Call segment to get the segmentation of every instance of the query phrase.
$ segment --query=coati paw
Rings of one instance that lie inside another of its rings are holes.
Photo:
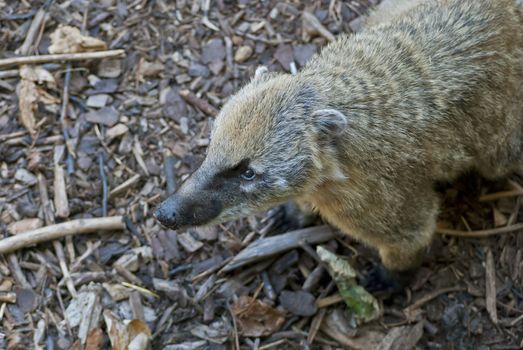
[[[370,292],[386,296],[390,296],[401,293],[403,292],[413,279],[418,269],[416,268],[403,271],[395,271],[387,270],[382,264],[374,266],[365,273],[364,274],[361,283],[366,290]]]
[[[288,202],[288,203],[272,209],[268,211],[265,217],[260,222],[261,227],[259,231],[263,234],[266,234],[270,232],[285,232],[305,227],[311,225],[315,220],[317,216],[315,214],[302,211],[299,206],[294,202]]]

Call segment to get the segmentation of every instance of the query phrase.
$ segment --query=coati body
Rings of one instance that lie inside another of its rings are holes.
[[[434,1],[415,1],[380,24],[373,23],[361,33],[340,37],[321,51],[296,75],[269,73],[259,68],[253,80],[229,100],[216,120],[207,156],[200,168],[156,212],[157,219],[172,228],[220,222],[251,214],[293,199],[309,204],[327,220],[347,234],[378,249],[385,267],[398,273],[417,266],[432,238],[438,212],[438,197],[433,188],[436,181],[449,181],[474,168],[489,179],[507,175],[521,165],[523,158],[523,29],[521,13],[514,0],[438,0]]]

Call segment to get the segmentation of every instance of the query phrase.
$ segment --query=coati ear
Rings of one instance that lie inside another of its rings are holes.
[[[254,78],[256,79],[261,77],[263,75],[269,72],[268,68],[267,67],[262,65],[263,66],[258,66],[255,72]]]
[[[335,136],[340,134],[346,128],[349,123],[348,118],[344,114],[339,111],[335,109],[321,109],[313,112],[312,116],[314,125],[317,133],[324,136]]]
[[[262,81],[268,76],[269,71],[267,67],[265,66],[258,66],[256,70],[253,78],[252,79],[253,82],[257,82]]]

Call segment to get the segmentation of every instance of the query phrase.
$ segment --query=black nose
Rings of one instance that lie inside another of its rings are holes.
[[[166,206],[164,202],[154,213],[154,217],[162,224],[168,227],[172,227],[175,226],[176,222],[176,213],[173,207],[168,205],[167,204]]]

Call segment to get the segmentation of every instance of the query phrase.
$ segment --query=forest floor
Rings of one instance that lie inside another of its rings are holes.
[[[443,201],[438,227],[462,232],[483,230],[484,239],[437,235],[432,251],[409,289],[391,300],[380,300],[381,315],[372,322],[356,325],[323,263],[318,263],[314,244],[296,244],[273,256],[236,268],[226,268],[241,251],[265,238],[280,240],[263,215],[211,227],[175,231],[163,229],[150,214],[156,206],[201,163],[209,140],[209,130],[219,107],[264,64],[272,71],[290,71],[301,66],[336,35],[361,30],[362,16],[377,3],[364,0],[269,1],[103,0],[95,2],[84,0],[60,1],[0,0],[0,233],[5,240],[48,225],[58,235],[82,218],[89,232],[15,249],[10,241],[0,242],[0,349],[109,349],[145,349],[148,342],[152,349],[335,349],[352,347],[362,349],[521,349],[523,345],[523,229],[516,230],[523,221],[519,195],[523,195],[521,176],[491,183],[472,173],[439,189]],[[378,261],[373,251],[325,226],[307,230],[322,238],[320,244],[362,271]],[[25,67],[6,58],[46,55],[51,52],[81,51],[78,61],[31,61]],[[50,42],[60,25],[78,28],[63,48]],[[88,49],[118,56],[111,59],[89,59]]]

